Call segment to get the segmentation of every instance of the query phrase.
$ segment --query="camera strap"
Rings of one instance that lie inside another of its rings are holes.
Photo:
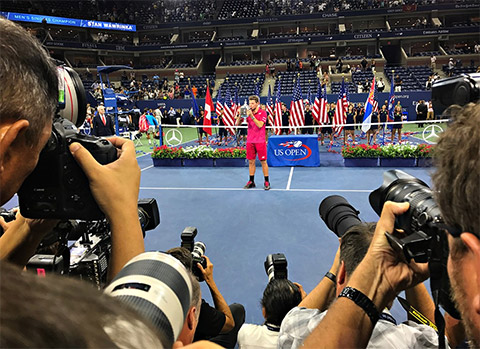
[[[397,298],[402,306],[407,312],[417,323],[429,326],[438,332],[437,326],[432,321],[422,314],[422,313],[412,306],[410,304],[407,300],[399,296],[397,296]]]

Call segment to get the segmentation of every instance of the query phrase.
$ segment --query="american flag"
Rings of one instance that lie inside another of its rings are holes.
[[[271,95],[271,86],[269,86],[268,90],[268,94],[267,99],[266,108],[268,116],[269,125],[274,125],[274,106],[273,99]]]
[[[218,92],[217,96],[216,107],[215,111],[217,115],[220,115],[222,108],[223,110],[223,105],[224,101],[221,94],[221,89],[219,89]]]
[[[291,130],[294,130],[294,127],[304,126],[305,122],[304,113],[304,104],[301,89],[299,76],[297,79],[297,83],[294,89],[292,102],[291,103],[291,117],[290,122]]]
[[[234,116],[236,116],[238,110],[241,106],[239,100],[238,91],[238,87],[236,83],[235,85],[235,93],[233,101],[235,113]]]
[[[343,129],[343,125],[345,124],[346,118],[346,113],[348,109],[348,101],[347,97],[348,91],[345,84],[344,79],[342,79],[341,87],[336,106],[333,123],[333,127],[335,131],[336,135],[339,135]]]
[[[309,80],[308,92],[307,97],[307,101],[311,106],[313,105],[312,98],[311,89],[310,82]]]
[[[326,107],[328,102],[327,103],[326,89],[326,85],[322,91],[322,88],[320,82],[318,82],[318,85],[317,92],[313,106],[313,110],[312,114],[316,121],[319,125],[328,123],[328,120]]]
[[[227,83],[225,99],[223,106],[224,106],[224,117],[223,119],[228,131],[232,134],[235,134],[235,131],[233,127],[235,124],[235,119],[236,111],[233,104],[230,91],[230,87],[228,81],[227,82]]]
[[[274,130],[276,135],[280,135],[282,132],[282,128],[281,130],[282,124],[282,116],[281,89],[281,82],[282,81],[278,80],[276,97],[274,114],[275,114],[274,126]]]

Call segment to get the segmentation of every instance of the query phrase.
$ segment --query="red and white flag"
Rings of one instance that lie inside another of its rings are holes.
[[[280,135],[282,132],[282,112],[281,91],[281,82],[282,81],[278,80],[277,88],[277,92],[276,96],[274,114],[275,114],[274,125],[274,131],[276,135]]]
[[[304,111],[304,104],[300,84],[300,79],[297,79],[297,83],[293,93],[293,98],[291,104],[291,116],[290,121],[291,131],[294,130],[294,127],[304,126],[305,122]]]
[[[203,128],[203,129],[207,134],[212,135],[211,122],[212,111],[214,110],[213,103],[210,93],[209,88],[207,85],[207,89],[205,103],[205,108],[204,106],[205,112],[203,122],[204,127]]]
[[[235,124],[236,108],[235,109],[231,98],[230,89],[228,82],[227,81],[227,85],[225,99],[223,106],[224,108],[224,116],[223,120],[226,126],[227,126],[227,130],[233,135],[235,134],[235,130],[234,128]]]
[[[336,106],[333,123],[333,127],[335,131],[336,135],[339,135],[343,129],[343,125],[345,124],[346,118],[346,113],[348,109],[348,104],[346,88],[344,80],[342,80],[342,84]]]

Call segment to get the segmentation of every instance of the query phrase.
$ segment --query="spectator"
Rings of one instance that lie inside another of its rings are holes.
[[[336,63],[336,72],[338,73],[342,73],[343,69],[342,71],[343,63],[341,58],[338,58],[337,62]]]
[[[101,104],[97,109],[97,113],[94,117],[92,123],[93,127],[92,131],[93,135],[100,137],[106,137],[111,136],[115,134],[113,123],[111,117],[105,114],[105,107]]]
[[[432,54],[430,59],[431,63],[431,67],[432,71],[435,71],[436,67],[436,56],[433,54]]]
[[[305,105],[305,110],[304,114],[305,122],[305,128],[302,128],[301,133],[304,134],[313,134],[314,129],[313,126],[314,125],[314,121],[311,109],[310,104],[308,101]]]
[[[198,90],[196,86],[194,85],[192,85],[191,92],[196,99],[198,91]]]
[[[385,84],[382,77],[380,77],[378,81],[377,79],[377,89],[379,93],[383,92],[385,88]]]
[[[360,64],[361,64],[363,72],[364,71],[366,71],[368,63],[365,57],[363,57],[363,58]]]
[[[425,86],[426,90],[431,90],[432,84],[432,76],[429,76],[427,81],[426,82]]]
[[[283,127],[281,131],[282,134],[289,134],[287,125],[289,125],[290,119],[290,112],[286,107],[285,103],[282,103],[282,125]]]
[[[371,67],[371,71],[373,72],[374,75],[376,72],[376,63],[374,59],[372,59],[370,67]]]
[[[262,309],[262,313],[265,320],[264,325],[243,324],[238,334],[238,344],[240,349],[259,348],[277,348],[278,337],[281,323],[286,314],[294,307],[300,303],[304,294],[303,288],[298,284],[293,283],[286,279],[272,279],[267,285],[263,293],[263,297],[261,301]]]
[[[416,108],[417,120],[418,121],[422,121],[426,120],[427,116],[427,106],[423,100],[420,100],[417,104]],[[424,124],[420,122],[418,125],[420,127],[424,127]]]
[[[454,68],[455,68],[455,64],[452,57],[451,59],[450,57],[448,64],[448,76],[450,76],[450,78],[453,74]]]

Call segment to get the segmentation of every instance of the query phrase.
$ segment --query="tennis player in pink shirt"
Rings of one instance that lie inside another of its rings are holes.
[[[244,187],[244,189],[255,188],[255,183],[254,179],[256,168],[255,162],[257,154],[262,166],[264,177],[264,189],[269,191],[270,187],[267,159],[266,134],[265,133],[267,116],[266,111],[260,108],[260,101],[258,96],[253,95],[249,97],[249,108],[247,112],[248,131],[246,144],[247,156],[249,163],[249,173],[250,177],[248,182]],[[240,116],[238,111],[236,122],[237,127],[242,123],[242,117]]]

